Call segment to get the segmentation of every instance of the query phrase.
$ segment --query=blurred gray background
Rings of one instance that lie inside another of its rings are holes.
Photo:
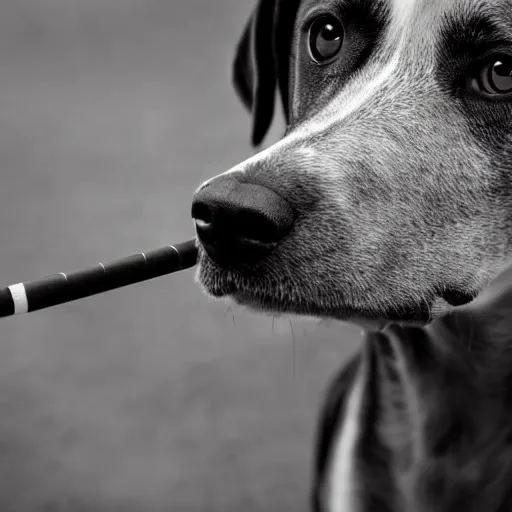
[[[349,326],[260,317],[205,298],[194,281],[193,270],[45,311],[1,320],[0,363],[0,512],[14,512],[307,511],[313,432],[323,391],[333,372],[357,346],[360,330]],[[0,0],[0,282],[5,285],[59,271],[72,271],[96,262],[191,239],[190,201],[194,190],[202,182],[250,156],[248,116],[232,92],[229,75],[234,47],[254,3],[250,0]]]

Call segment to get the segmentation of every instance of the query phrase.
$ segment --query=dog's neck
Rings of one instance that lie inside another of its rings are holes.
[[[464,322],[461,330],[457,315],[449,316],[424,328],[391,325],[382,331],[368,334],[361,357],[364,361],[361,365],[364,369],[359,439],[356,444],[357,476],[358,486],[362,491],[359,498],[367,504],[362,510],[375,510],[370,504],[387,505],[389,510],[401,510],[437,512],[458,510],[473,511],[512,510],[512,409],[512,358],[511,343],[503,344],[498,338],[491,344],[478,332],[479,326]]]

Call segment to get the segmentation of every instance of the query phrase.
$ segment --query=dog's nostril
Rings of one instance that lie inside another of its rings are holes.
[[[192,212],[192,217],[195,219],[196,223],[202,227],[206,227],[213,222],[213,213],[211,209],[206,205],[201,203],[197,203],[193,205]]]

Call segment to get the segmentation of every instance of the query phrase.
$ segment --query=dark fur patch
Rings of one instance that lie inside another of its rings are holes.
[[[341,427],[337,419],[342,418],[344,397],[361,371],[365,371],[363,398],[361,405],[360,435],[356,448],[356,480],[362,490],[357,498],[358,512],[411,510],[425,512],[481,512],[497,512],[509,510],[512,505],[512,413],[509,406],[512,372],[512,356],[505,357],[500,345],[487,341],[485,331],[471,330],[471,324],[479,319],[472,313],[472,317],[451,315],[435,322],[427,328],[390,326],[382,332],[367,335],[362,352],[335,380],[329,390],[319,429],[314,493],[317,512],[322,511],[322,498],[332,441]],[[497,370],[502,378],[496,379]]]
[[[347,391],[360,373],[364,372],[361,430],[356,449],[356,473],[366,492],[360,494],[358,512],[381,511],[448,512],[504,512],[512,509],[512,394],[512,276],[501,289],[494,283],[490,298],[475,301],[447,315],[444,301],[431,313],[442,296],[455,306],[467,302],[483,289],[512,254],[512,100],[484,98],[469,87],[472,75],[493,50],[512,54],[512,0],[419,0],[415,2],[356,0],[261,0],[242,40],[237,57],[239,92],[254,116],[253,142],[261,142],[271,121],[275,89],[279,85],[288,124],[285,138],[277,145],[232,169],[241,180],[267,187],[288,200],[298,217],[288,237],[265,259],[248,268],[219,268],[202,253],[199,279],[209,294],[231,297],[244,304],[269,311],[345,319],[359,317],[425,322],[438,317],[429,327],[392,327],[366,338],[363,351],[337,376],[328,392],[318,430],[313,506],[320,512],[334,437],[343,419]],[[322,68],[310,61],[307,50],[307,28],[311,11],[336,13],[346,26],[346,45],[339,59]]]
[[[293,111],[287,130],[293,129],[294,125],[301,122],[320,109],[339,92],[350,75],[358,72],[366,63],[382,42],[390,20],[390,14],[387,2],[367,0],[323,1],[321,5],[313,1],[303,2],[298,14],[300,20],[295,43],[299,49],[296,53],[294,75],[294,89],[295,99],[294,104],[298,106],[298,111]],[[310,60],[308,48],[308,38],[300,35],[301,32],[306,32],[313,19],[328,14],[335,15],[344,26],[344,39],[341,51],[343,55],[334,66],[322,67]]]

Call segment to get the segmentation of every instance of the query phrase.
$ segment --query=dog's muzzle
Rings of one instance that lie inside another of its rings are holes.
[[[214,262],[223,267],[234,267],[252,264],[265,258],[291,230],[294,220],[294,213],[288,202],[270,189],[256,184],[244,183],[232,176],[221,176],[214,179],[194,194],[192,206],[192,216],[195,221],[197,236],[207,254]]]

